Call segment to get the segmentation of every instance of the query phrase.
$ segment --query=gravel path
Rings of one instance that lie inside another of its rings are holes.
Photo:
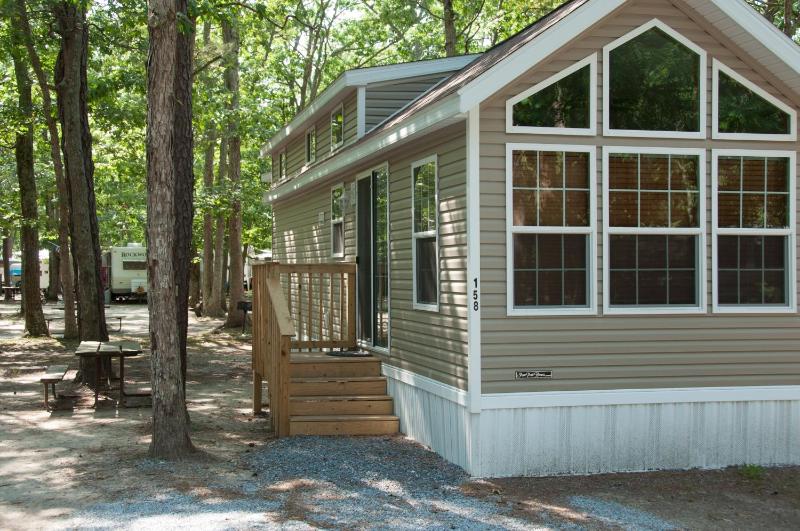
[[[529,520],[512,514],[513,507],[490,500],[464,495],[458,487],[468,478],[463,471],[416,444],[400,437],[356,438],[298,437],[272,441],[240,458],[240,464],[249,474],[232,481],[222,477],[206,486],[212,495],[198,496],[172,491],[142,499],[99,504],[86,508],[64,524],[63,528],[102,529],[232,529],[253,528],[322,529],[427,529],[438,530],[461,529],[537,529]],[[166,463],[144,461],[139,465],[144,468],[173,466]],[[574,526],[552,521],[546,528],[566,529]]]

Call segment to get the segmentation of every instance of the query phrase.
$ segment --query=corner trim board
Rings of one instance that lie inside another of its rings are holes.
[[[480,109],[477,105],[469,111],[467,117],[466,180],[467,208],[467,298],[468,358],[467,383],[470,413],[480,413],[482,380],[481,367],[481,327],[480,240]]]

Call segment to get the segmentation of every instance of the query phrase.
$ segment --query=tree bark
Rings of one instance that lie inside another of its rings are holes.
[[[206,310],[212,297],[214,274],[214,220],[211,212],[207,210],[203,215],[203,261],[202,284],[202,297],[204,309],[204,315],[207,315]],[[214,153],[216,141],[216,125],[212,123],[207,127],[206,137],[207,143],[205,151],[204,164],[204,190],[206,194],[209,194],[213,188],[214,180]]]
[[[193,176],[192,167],[191,88],[193,31],[188,22],[186,0],[148,0],[148,31],[150,39],[148,62],[147,169],[148,201],[147,247],[149,302],[151,330],[151,371],[153,400],[153,436],[150,448],[151,457],[175,459],[184,457],[194,450],[189,435],[189,421],[185,404],[185,360],[188,314],[189,255],[192,225]]]
[[[16,169],[18,181],[21,206],[21,230],[23,310],[27,335],[36,337],[49,335],[44,318],[40,293],[40,273],[37,194],[34,170],[33,120],[32,91],[27,62],[23,58],[22,50],[14,43],[12,47],[12,56],[19,100],[19,111],[24,124],[16,134],[15,149]]]
[[[101,256],[93,177],[92,144],[88,120],[87,91],[88,29],[85,8],[79,3],[68,0],[63,0],[53,5],[53,12],[56,22],[56,30],[61,38],[61,47],[55,66],[55,79],[57,94],[57,103],[62,130],[61,144],[64,161],[67,193],[69,208],[71,250],[78,311],[77,315],[78,335],[80,340],[108,341],[108,335],[105,316],[103,285],[101,277]],[[81,362],[78,380],[90,385],[95,382],[95,362],[85,357]],[[104,372],[110,372],[110,362],[101,367]]]
[[[793,0],[784,0],[784,33],[791,38],[794,33],[794,25],[793,4]]]
[[[11,270],[11,263],[13,252],[13,240],[10,233],[10,229],[3,229],[2,249],[3,269],[3,285],[6,287],[12,287]],[[5,290],[4,299],[7,303],[13,300],[13,293],[9,290]]]
[[[443,20],[445,39],[445,54],[448,58],[456,55],[456,34],[455,15],[452,0],[442,0],[443,6]]]
[[[225,218],[224,213],[218,213],[215,220],[214,251],[214,273],[211,297],[208,302],[208,307],[204,307],[204,315],[211,317],[224,317],[225,313],[223,308],[225,295],[224,285],[225,281],[224,254],[225,226]],[[227,173],[227,150],[228,144],[223,135],[220,144],[220,148],[218,172],[217,177],[217,188],[221,189],[226,179]]]
[[[64,307],[64,339],[73,339],[78,337],[78,328],[75,313],[75,298],[72,265],[71,261],[69,233],[70,229],[70,210],[68,194],[68,187],[61,157],[59,142],[59,134],[55,116],[52,107],[52,98],[48,80],[38,54],[33,43],[33,37],[28,18],[25,0],[19,0],[17,5],[20,15],[20,26],[25,38],[25,45],[42,94],[42,105],[47,127],[51,156],[53,163],[58,195],[58,272]],[[51,260],[51,271],[55,268]]]
[[[231,19],[224,19],[222,23],[223,39],[228,57],[225,66],[225,85],[229,94],[228,109],[228,171],[233,190],[229,223],[229,257],[230,271],[229,304],[225,327],[241,327],[244,314],[238,310],[238,303],[244,300],[242,248],[242,218],[239,194],[241,163],[241,139],[239,135],[239,32],[237,19],[234,14]]]
[[[192,242],[190,253],[189,278],[189,287],[188,291],[189,295],[188,300],[188,307],[194,309],[200,302],[200,293],[201,289],[200,284],[201,283],[199,262],[196,260],[197,256],[197,251],[196,246]]]

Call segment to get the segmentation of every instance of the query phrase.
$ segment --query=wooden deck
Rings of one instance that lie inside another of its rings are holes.
[[[355,350],[355,264],[290,265],[271,263],[254,266],[253,342],[254,411],[260,411],[262,376],[267,378],[273,428],[279,437],[295,435],[380,435],[398,433],[400,420],[393,413],[393,400],[387,393],[387,380],[381,373],[381,360],[371,356],[336,356],[323,349],[338,348]]]

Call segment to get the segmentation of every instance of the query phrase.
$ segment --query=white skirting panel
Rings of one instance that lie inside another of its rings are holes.
[[[484,477],[531,476],[562,474],[586,474],[663,469],[714,468],[743,464],[776,465],[800,464],[800,400],[761,400],[757,401],[672,403],[549,407],[531,407],[508,409],[484,409],[473,428],[477,432],[476,443],[479,456],[471,472]]]
[[[410,438],[430,448],[447,460],[469,470],[469,458],[471,451],[467,438],[469,416],[466,406],[466,393],[410,372],[383,364],[383,371],[387,378],[389,395],[393,396],[395,413],[400,419],[400,431]]]

